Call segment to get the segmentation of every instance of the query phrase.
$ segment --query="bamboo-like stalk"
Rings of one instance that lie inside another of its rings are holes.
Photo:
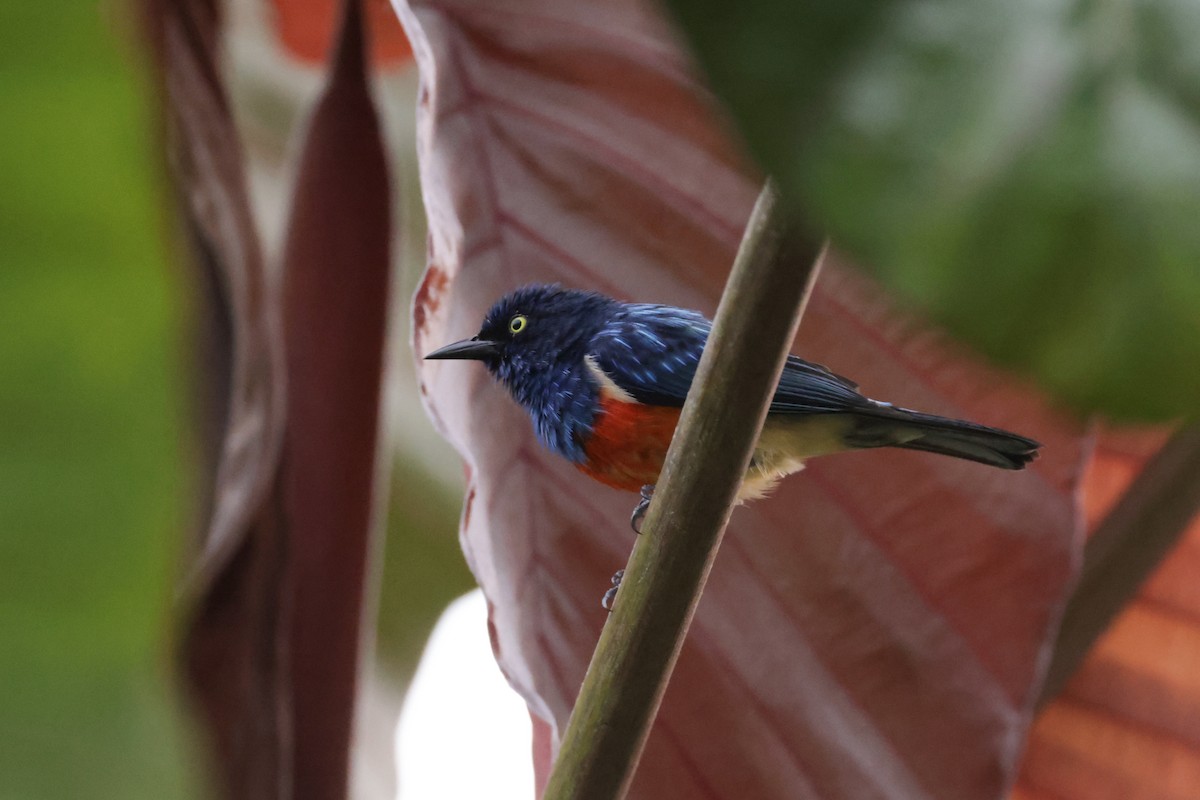
[[[544,795],[545,800],[613,800],[626,794],[711,566],[814,279],[821,246],[794,227],[771,182],[767,182],[750,219],[714,321],[714,327],[685,404],[652,503],[626,569],[614,609],[602,633],[579,694]]]
[[[1082,576],[1067,606],[1039,703],[1044,705],[1058,695],[1096,641],[1176,543],[1200,508],[1200,424],[1180,430],[1142,471],[1086,544]]]

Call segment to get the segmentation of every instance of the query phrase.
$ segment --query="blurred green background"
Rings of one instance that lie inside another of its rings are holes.
[[[4,3],[0,9],[0,289],[0,614],[0,798],[169,798],[187,796],[187,749],[167,687],[165,645],[173,566],[188,516],[184,451],[180,313],[165,254],[165,190],[159,181],[132,21],[117,5],[80,0],[64,3]]]
[[[163,168],[152,87],[132,3],[75,0],[59,4],[0,4],[0,308],[0,786],[0,800],[193,797],[201,793],[202,758],[171,677],[173,587],[195,518],[196,446],[190,435],[189,308],[183,256],[173,250],[172,196]],[[380,639],[366,683],[357,757],[385,790],[391,780],[392,733],[401,700],[432,625],[448,602],[473,586],[455,538],[461,481],[457,458],[432,432],[416,398],[407,341],[407,299],[423,261],[424,236],[411,123],[416,72],[409,66],[380,77],[390,143],[395,155],[399,235],[389,386],[392,444],[397,454],[385,559],[376,566]],[[227,9],[234,26],[228,45],[229,90],[246,140],[248,170],[268,256],[278,247],[289,181],[287,149],[320,85],[320,69],[288,62],[262,24],[262,4],[237,1]]]
[[[1200,4],[1191,0],[1145,0],[1135,3],[1062,0],[945,0],[801,2],[786,0],[667,0],[717,95],[727,105],[749,150],[809,216],[814,226],[876,276],[898,300],[909,302],[980,353],[1023,374],[1073,411],[1138,423],[1200,417],[1200,48]]]

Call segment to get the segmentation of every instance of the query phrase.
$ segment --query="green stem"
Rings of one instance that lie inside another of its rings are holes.
[[[770,181],[755,206],[715,318],[713,331],[701,360],[648,513],[629,562],[614,609],[602,633],[578,697],[544,795],[544,800],[613,800],[626,794],[717,550],[815,276],[821,246],[794,228]]]

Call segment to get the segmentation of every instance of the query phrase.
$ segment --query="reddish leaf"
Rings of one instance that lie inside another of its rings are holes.
[[[1085,800],[1153,798],[1193,798],[1200,783],[1200,583],[1200,517],[1097,644],[1062,693],[1044,711],[1033,728],[1015,797],[1027,800]],[[1098,523],[1163,441],[1160,435],[1110,436],[1102,438],[1087,478],[1086,509],[1091,527]]]
[[[346,795],[359,650],[363,635],[364,578],[369,555],[376,438],[390,268],[389,245],[390,211],[387,163],[364,69],[363,34],[357,0],[350,0],[329,82],[311,120],[299,168],[284,259],[288,378],[288,429],[284,453],[284,496],[290,540],[290,615],[289,638],[293,736],[293,797],[334,798]]]
[[[1045,441],[1047,454],[1031,470],[1017,474],[904,452],[878,452],[818,459],[769,499],[736,512],[634,783],[635,797],[998,797],[1012,782],[1049,642],[1077,561],[1079,432],[1047,411],[1036,397],[893,311],[871,285],[837,258],[824,270],[795,350],[861,380],[869,394],[911,406],[1010,427]],[[713,310],[756,191],[667,29],[651,6],[516,0],[501,2],[397,2],[421,69],[421,174],[430,221],[429,269],[415,301],[416,354],[474,332],[490,300],[524,281],[554,280],[634,298]],[[493,641],[501,666],[536,714],[560,734],[604,618],[597,601],[632,546],[627,521],[633,497],[598,486],[536,446],[528,421],[477,366],[445,362],[421,367],[429,411],[468,461],[473,478],[463,518],[463,548],[492,605]]]
[[[199,311],[214,333],[209,378],[215,412],[206,431],[217,438],[209,519],[186,586],[188,625],[183,646],[185,670],[213,745],[223,797],[339,797],[346,793],[349,738],[361,624],[388,271],[389,216],[386,165],[363,71],[361,34],[357,14],[345,28],[334,75],[316,114],[300,166],[286,257],[287,355],[285,363],[280,297],[266,279],[243,174],[242,151],[214,59],[220,21],[206,0],[161,0],[149,6],[164,79],[172,160],[200,270],[204,305]]]

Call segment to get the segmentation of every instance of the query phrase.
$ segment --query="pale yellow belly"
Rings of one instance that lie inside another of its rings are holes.
[[[849,450],[842,442],[850,421],[845,415],[825,415],[768,417],[756,446],[753,459],[738,495],[739,502],[759,498],[771,490],[785,476],[800,470],[807,458]]]

